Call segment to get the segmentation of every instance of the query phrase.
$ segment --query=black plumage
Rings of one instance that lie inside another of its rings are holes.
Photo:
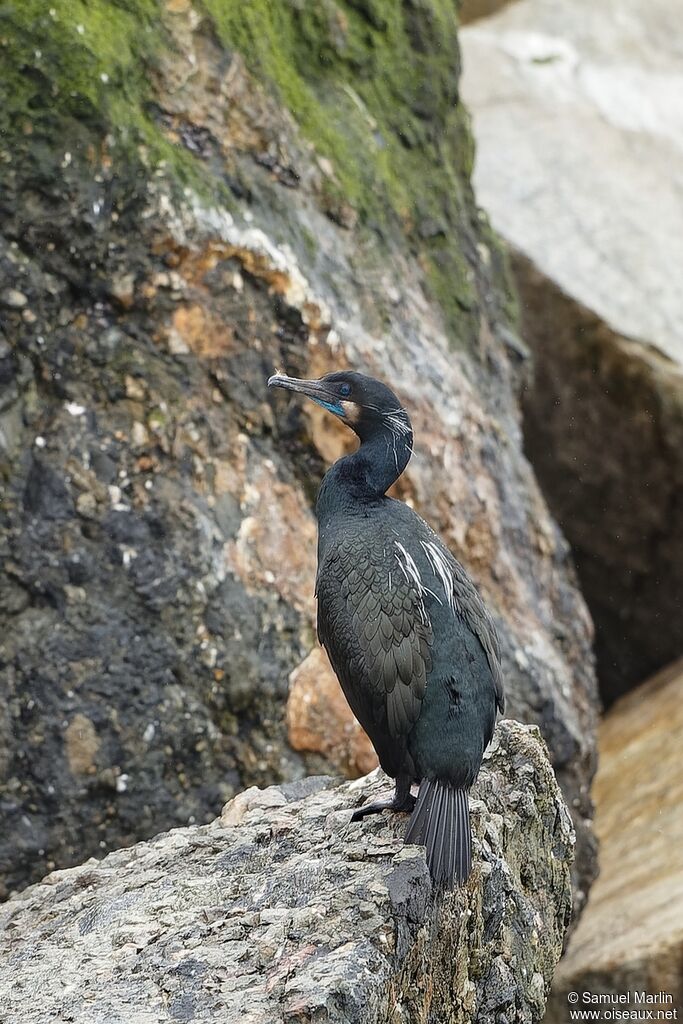
[[[467,880],[471,866],[471,841],[467,792],[476,778],[485,749],[493,733],[497,710],[504,707],[498,638],[491,617],[467,573],[423,519],[404,503],[386,496],[386,491],[404,470],[413,451],[411,421],[393,392],[381,382],[355,372],[338,372],[310,382],[275,374],[267,383],[310,396],[352,428],[362,442],[355,452],[338,460],[325,475],[317,500],[318,536],[318,633],[353,712],[373,742],[383,769],[397,781],[393,801],[359,808],[354,818],[385,808],[412,811],[405,841],[425,845],[431,874],[437,884],[448,886]],[[417,800],[411,794],[412,784],[420,784]]]

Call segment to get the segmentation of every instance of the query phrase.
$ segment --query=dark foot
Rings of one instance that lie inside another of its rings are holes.
[[[366,805],[356,810],[352,816],[352,821],[362,820],[367,815],[380,812],[387,809],[396,812],[404,812],[411,813],[415,805],[416,799],[410,792],[410,787],[400,787],[397,785],[396,791],[392,800],[379,801]]]

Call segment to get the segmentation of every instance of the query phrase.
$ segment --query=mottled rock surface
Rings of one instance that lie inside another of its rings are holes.
[[[600,875],[592,889],[589,901],[558,970],[548,1009],[548,1024],[567,1024],[567,993],[578,992],[583,1006],[583,992],[612,996],[630,992],[632,1004],[621,1009],[641,1009],[633,1004],[634,992],[665,993],[672,999],[644,1009],[683,1009],[683,857],[683,774],[678,739],[683,733],[683,661],[679,661],[616,703],[603,720],[599,733],[600,765],[595,779],[596,827],[600,843]]]
[[[461,32],[464,57],[463,94],[472,111],[477,154],[474,178],[477,196],[512,249],[512,268],[520,296],[522,332],[535,357],[536,376],[525,398],[525,445],[551,508],[572,545],[582,589],[595,623],[598,676],[606,704],[683,653],[681,631],[670,627],[683,616],[683,292],[676,269],[683,264],[683,80],[677,0],[523,0]]]
[[[473,795],[475,869],[467,887],[444,898],[433,893],[422,848],[401,846],[406,816],[384,814],[362,824],[350,822],[350,809],[387,788],[381,772],[335,788],[324,778],[242,793],[224,808],[223,817],[206,826],[180,829],[73,869],[58,872],[9,901],[0,912],[0,1004],[15,1024],[38,1024],[52,1018],[82,1024],[162,1024],[167,1021],[258,1024],[312,1021],[352,1024],[522,1021],[540,1021],[571,908],[570,864],[574,840],[571,821],[536,730],[510,721],[500,724]]]
[[[323,716],[287,725],[288,680],[314,649],[315,525],[310,506],[326,465],[350,442],[323,415],[264,390],[274,366],[304,377],[347,365],[389,379],[410,409],[417,435],[415,458],[398,491],[434,524],[479,583],[500,625],[510,712],[541,726],[578,828],[576,884],[579,906],[595,870],[588,789],[594,766],[595,696],[589,619],[570,568],[567,545],[550,516],[523,453],[517,395],[526,371],[501,254],[469,186],[472,149],[458,87],[456,16],[450,3],[226,4],[217,0],[119,3],[45,6],[33,0],[4,10],[0,38],[0,226],[1,325],[0,470],[5,499],[0,514],[0,667],[6,699],[0,705],[0,878],[9,891],[46,872],[187,822],[209,820],[237,790],[330,770],[362,770],[348,716],[331,744]]]

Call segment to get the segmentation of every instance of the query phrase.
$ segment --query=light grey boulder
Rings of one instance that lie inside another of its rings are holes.
[[[479,201],[490,214],[494,227],[552,280],[621,333],[647,339],[679,362],[683,361],[683,294],[674,269],[683,265],[683,205],[680,198],[683,169],[683,68],[680,38],[680,7],[676,0],[522,0],[460,31],[463,60],[462,94],[472,113],[477,152],[473,181]]]

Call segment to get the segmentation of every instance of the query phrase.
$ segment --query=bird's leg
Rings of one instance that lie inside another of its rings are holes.
[[[415,804],[415,798],[411,793],[411,779],[407,776],[401,776],[396,779],[396,789],[392,800],[379,801],[363,806],[355,811],[352,816],[352,821],[360,820],[369,814],[381,812],[386,809],[397,811],[412,812]]]

